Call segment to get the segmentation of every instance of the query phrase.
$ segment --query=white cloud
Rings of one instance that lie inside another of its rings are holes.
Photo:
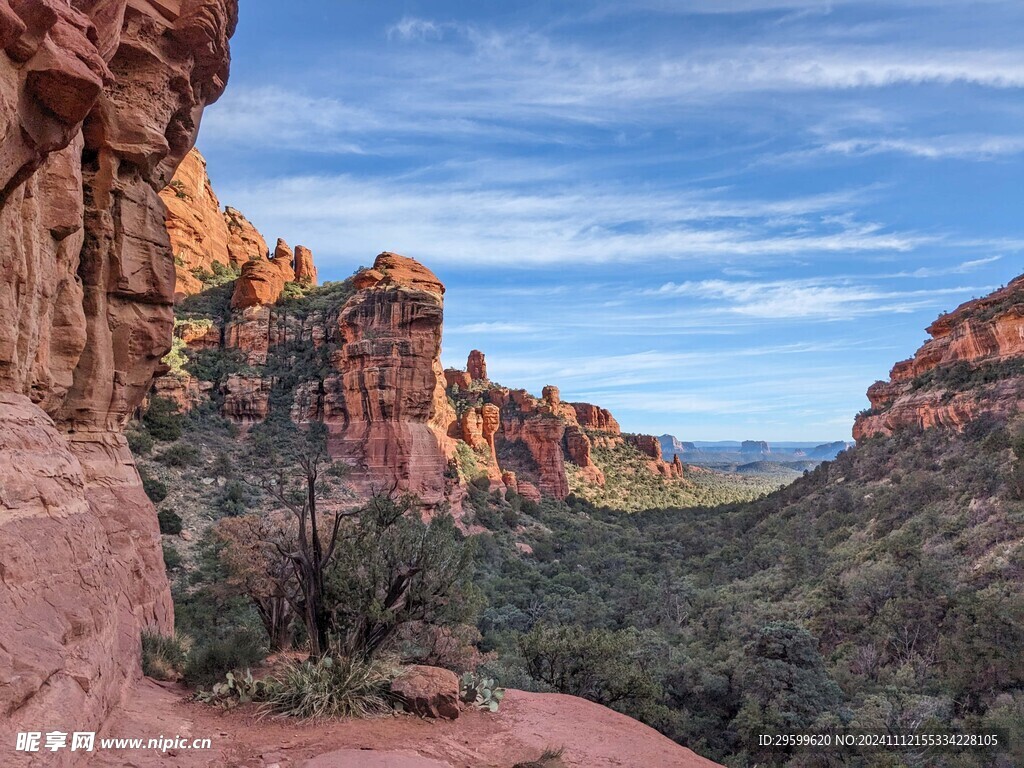
[[[243,211],[266,232],[283,233],[329,256],[359,258],[387,247],[438,264],[533,266],[580,263],[633,263],[663,259],[737,266],[837,253],[907,253],[935,239],[915,233],[890,231],[880,223],[860,221],[848,212],[859,193],[843,193],[775,200],[727,200],[694,192],[593,185],[544,185],[535,190],[508,189],[383,179],[369,180],[343,176],[304,176],[236,187],[221,187],[221,198]]]
[[[988,289],[962,287],[926,290],[885,291],[869,286],[846,283],[832,283],[816,278],[767,281],[734,282],[721,280],[690,281],[678,284],[671,282],[664,284],[651,294],[662,296],[683,296],[709,301],[726,302],[725,308],[730,312],[749,317],[770,320],[839,320],[877,314],[905,313],[941,303],[940,296]]]
[[[451,24],[438,22],[431,20],[409,16],[405,16],[397,23],[387,28],[386,35],[389,39],[396,38],[403,40],[416,40],[439,39],[443,36],[446,30],[452,28]]]
[[[935,138],[917,138],[909,139],[875,138],[845,139],[830,142],[822,147],[823,151],[853,156],[863,156],[879,154],[903,154],[926,159],[953,159],[986,160],[1024,153],[1024,136],[944,136]]]

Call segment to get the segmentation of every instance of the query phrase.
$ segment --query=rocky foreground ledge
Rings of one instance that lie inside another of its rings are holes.
[[[562,766],[577,768],[647,767],[652,768],[709,768],[718,764],[699,756],[639,722],[587,700],[560,694],[543,694],[509,690],[497,714],[466,710],[456,721],[428,720],[410,715],[310,724],[259,718],[252,710],[223,713],[204,705],[185,702],[182,688],[166,687],[146,679],[112,719],[107,735],[129,737],[159,733],[212,739],[211,750],[180,750],[172,756],[142,751],[122,754],[98,754],[90,765],[115,766],[209,768],[227,766],[254,768],[504,768],[536,759],[547,747],[563,748]]]

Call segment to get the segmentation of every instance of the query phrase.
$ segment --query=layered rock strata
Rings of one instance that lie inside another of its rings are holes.
[[[983,414],[1004,418],[1016,412],[1024,395],[1024,279],[1023,275],[991,295],[964,304],[937,319],[927,330],[931,338],[909,359],[896,364],[891,371],[889,380],[876,382],[866,392],[872,408],[856,417],[853,434],[858,441],[874,435],[888,435],[903,429],[941,427],[959,429]]]
[[[143,490],[120,428],[148,393],[171,339],[174,267],[159,193],[193,144],[203,107],[221,94],[228,74],[228,41],[237,17],[235,0],[193,0],[155,3],[148,0],[0,0],[0,272],[0,438],[0,736],[0,743],[14,744],[13,731],[52,727],[64,731],[95,731],[139,669],[139,638],[142,627],[170,632],[173,620],[155,513]],[[77,756],[69,752],[54,755],[53,765],[70,764]]]

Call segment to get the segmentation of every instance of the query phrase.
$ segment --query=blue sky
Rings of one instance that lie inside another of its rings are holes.
[[[1021,180],[1024,176],[1024,4],[1016,0],[830,0],[631,0],[627,2],[365,2],[244,0],[228,93],[206,114],[199,142],[221,201],[243,210],[266,236],[312,247],[323,279],[341,279],[385,249],[413,256],[434,269],[447,285],[444,364],[461,367],[472,347],[486,351],[493,380],[538,392],[544,384],[558,384],[565,398],[609,406],[628,431],[675,434],[683,439],[833,440],[847,438],[867,386],[916,349],[933,317],[1024,272]]]

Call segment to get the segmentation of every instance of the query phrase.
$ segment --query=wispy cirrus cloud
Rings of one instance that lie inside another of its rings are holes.
[[[853,156],[864,156],[878,154],[903,154],[926,159],[984,160],[1024,153],[1024,136],[967,136],[923,137],[910,139],[888,138],[862,138],[837,140],[823,146],[821,151]]]
[[[290,233],[329,258],[370,252],[384,244],[441,264],[487,264],[521,268],[570,263],[632,263],[666,259],[695,263],[770,262],[802,255],[849,253],[907,253],[936,240],[920,233],[895,231],[881,223],[861,220],[848,210],[860,193],[840,193],[772,200],[729,200],[705,194],[670,189],[642,191],[614,186],[549,185],[536,190],[466,187],[406,181],[370,181],[349,176],[321,177],[305,176],[228,189],[224,197],[275,232]]]
[[[986,291],[991,288],[957,287],[934,290],[881,290],[871,286],[854,284],[846,281],[834,282],[818,278],[766,281],[741,281],[707,280],[678,283],[669,282],[650,292],[650,295],[697,298],[705,301],[724,302],[723,310],[740,315],[767,320],[846,320],[868,315],[905,313],[931,306],[942,306],[942,296]]]

